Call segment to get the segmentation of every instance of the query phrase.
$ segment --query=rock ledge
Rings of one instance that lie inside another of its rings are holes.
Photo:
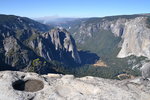
[[[137,79],[119,81],[115,80],[105,79],[94,77],[89,76],[81,78],[76,78],[72,75],[67,75],[53,74],[43,75],[41,76],[35,73],[28,73],[13,71],[2,71],[0,74],[0,100],[150,100],[150,86],[148,86],[149,82],[150,81],[148,81],[141,83],[140,78],[135,78]],[[16,80],[24,80],[22,81],[29,80],[38,80],[42,82],[44,86],[43,85],[43,89],[40,90],[35,92],[31,92],[15,90],[12,85]]]

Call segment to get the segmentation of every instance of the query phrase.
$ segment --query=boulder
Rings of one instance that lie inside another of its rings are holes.
[[[141,67],[142,77],[144,79],[146,79],[150,78],[150,62],[146,63]]]

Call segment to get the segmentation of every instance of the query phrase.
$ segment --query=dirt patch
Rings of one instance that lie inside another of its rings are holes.
[[[119,80],[128,79],[133,79],[135,77],[132,75],[124,74],[120,74],[117,76]]]
[[[18,80],[16,81],[12,84],[12,85],[15,90],[23,91],[30,92],[35,92],[40,90],[44,88],[44,85],[42,81],[38,80],[28,80],[24,81],[22,80]]]
[[[104,61],[100,60],[99,60],[94,64],[92,65],[95,67],[107,67],[107,65]]]

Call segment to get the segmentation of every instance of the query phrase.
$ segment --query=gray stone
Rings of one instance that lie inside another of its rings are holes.
[[[141,68],[142,76],[143,79],[147,79],[150,78],[150,61],[149,63],[145,63]]]
[[[138,78],[130,80],[125,80],[121,81],[105,79],[94,77],[88,76],[80,78],[75,78],[74,76],[70,75],[63,75],[55,74],[57,75],[51,74],[41,76],[35,73],[27,73],[11,71],[4,71],[0,73],[0,100],[50,100],[149,100],[150,96],[150,92],[148,87],[140,83],[140,78]],[[12,86],[13,83],[18,80],[38,80],[43,82],[44,86],[44,88],[40,90],[35,92],[31,92],[15,90]]]

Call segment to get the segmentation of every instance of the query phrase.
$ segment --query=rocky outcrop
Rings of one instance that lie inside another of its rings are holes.
[[[75,62],[78,64],[82,63],[81,62],[76,46],[74,39],[72,38],[69,32],[68,32],[64,29],[52,29],[51,31],[41,34],[34,39],[31,39],[28,43],[29,46],[36,51],[39,55],[47,60],[52,61],[50,60],[55,60],[66,63]]]
[[[80,27],[76,28],[78,29],[73,32],[75,34],[73,34],[78,43],[84,44],[86,40],[87,36],[88,38],[92,38],[95,33],[97,34],[101,34],[102,33],[98,33],[102,30],[110,31],[115,34],[114,35],[114,36],[119,37],[121,37],[124,31],[125,23],[129,21],[131,19],[120,18],[112,20],[110,20],[103,18],[97,18],[93,19],[95,18],[91,19],[93,18],[89,19],[86,21],[81,22]],[[73,26],[72,28],[74,28]],[[70,30],[72,30],[71,28]]]
[[[0,91],[0,100],[49,100],[53,99],[54,100],[84,100],[82,99],[91,100],[149,100],[150,96],[149,85],[149,83],[147,83],[143,84],[138,78],[130,80],[116,81],[118,80],[111,80],[99,78],[89,76],[81,78],[75,78],[74,76],[70,75],[51,74],[40,76],[37,74],[33,73],[13,72],[9,71],[5,71],[0,73]]]
[[[147,79],[150,78],[150,63],[146,63],[141,67],[142,77],[143,79]]]
[[[26,67],[28,67],[26,66],[30,63],[28,62],[32,62],[32,60],[37,58],[38,56],[31,50],[22,44],[19,40],[12,36],[8,36],[10,37],[5,37],[3,41],[4,54],[4,58],[1,59],[4,59],[5,57],[5,63],[12,66],[13,67],[14,67],[18,70],[20,70]]]
[[[122,38],[123,38],[123,43],[121,47],[121,51],[119,52],[118,57],[122,58],[125,57],[132,55],[140,56],[144,56],[150,58],[150,48],[149,50],[150,46],[150,29],[148,28],[146,23],[147,19],[146,17],[139,17],[134,19],[133,19],[129,21],[126,23],[125,24],[124,30]]]

